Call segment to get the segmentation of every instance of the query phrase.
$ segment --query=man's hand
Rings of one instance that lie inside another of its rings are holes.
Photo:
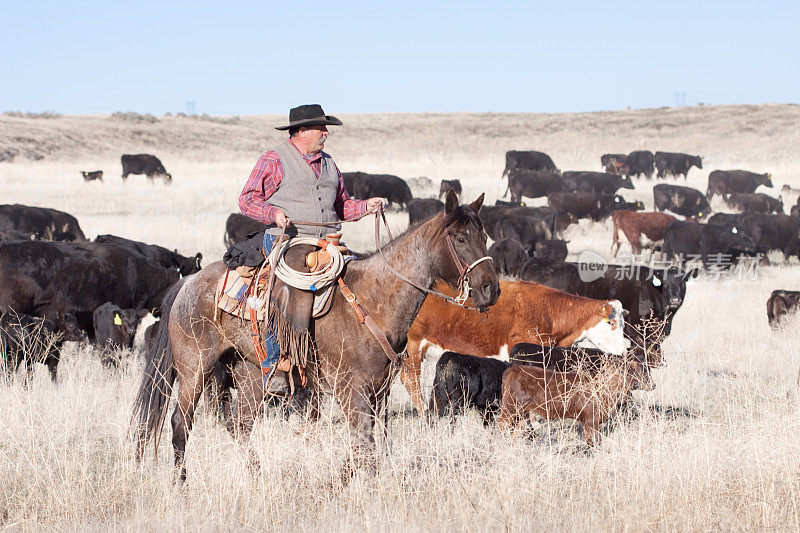
[[[371,212],[377,210],[381,206],[385,207],[387,204],[386,198],[374,197],[367,200],[367,210]]]
[[[277,210],[274,217],[275,223],[279,228],[286,229],[291,223],[291,221],[285,213],[281,210]]]

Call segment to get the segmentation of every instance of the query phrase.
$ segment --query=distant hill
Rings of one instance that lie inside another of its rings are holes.
[[[783,104],[738,106],[707,106],[564,114],[500,114],[452,113],[339,115],[346,126],[331,129],[336,142],[328,143],[334,153],[356,154],[367,153],[391,154],[432,153],[444,157],[474,157],[476,152],[498,158],[508,149],[535,149],[550,152],[561,168],[569,168],[568,162],[583,163],[586,153],[628,151],[639,149],[686,151],[705,155],[718,154],[734,162],[741,153],[744,163],[767,143],[770,151],[759,155],[773,163],[785,165],[795,162],[800,144],[800,106]],[[276,115],[225,117],[159,116],[119,113],[112,115],[65,116],[46,114],[41,118],[31,114],[0,113],[0,161],[17,160],[73,161],[90,157],[117,157],[122,153],[153,153],[204,160],[251,158],[284,138],[286,134],[273,129],[287,119]]]

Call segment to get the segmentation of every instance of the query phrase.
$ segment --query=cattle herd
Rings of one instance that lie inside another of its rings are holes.
[[[485,315],[452,306],[429,296],[408,333],[407,355],[403,361],[402,380],[419,412],[454,416],[468,406],[479,409],[486,423],[516,431],[523,430],[529,416],[573,418],[581,423],[588,444],[597,443],[600,427],[625,401],[631,390],[653,388],[649,369],[662,363],[661,345],[685,299],[687,282],[701,272],[730,267],[753,258],[763,261],[773,250],[800,257],[800,199],[785,215],[783,199],[756,192],[759,187],[773,188],[770,174],[735,170],[713,170],[705,193],[690,187],[658,182],[653,188],[653,211],[646,211],[643,201],[628,201],[620,192],[634,190],[641,179],[686,177],[692,166],[703,169],[700,156],[639,150],[626,154],[602,154],[602,171],[560,171],[546,153],[530,151],[507,151],[504,173],[511,199],[480,208],[479,216],[492,243],[489,252],[498,273],[504,276],[499,302]],[[164,296],[177,281],[200,270],[202,254],[186,257],[163,247],[105,234],[88,241],[74,216],[51,208],[0,204],[0,354],[8,376],[24,364],[29,377],[37,361],[46,365],[55,381],[62,342],[96,342],[104,364],[116,366],[121,348],[131,348],[139,322],[149,312],[158,318]],[[662,266],[610,264],[595,276],[583,276],[581,263],[566,261],[571,251],[563,233],[582,219],[597,222],[610,219],[613,226],[611,257],[627,242],[636,258],[647,248]],[[442,180],[437,198],[414,198],[409,183],[394,175],[351,172],[342,174],[346,187],[354,198],[382,197],[407,212],[410,226],[443,211],[442,194],[462,192],[460,180]],[[173,180],[155,155],[122,155],[123,180],[133,173]],[[774,326],[800,303],[800,291],[774,290],[767,302],[768,323]],[[228,247],[265,228],[263,224],[236,213],[227,218],[223,240]],[[426,349],[431,343],[447,350],[438,361],[429,403],[423,402],[419,376]],[[211,377],[222,390],[234,387],[228,368],[220,368]],[[736,213],[713,213],[710,200],[717,196]],[[103,180],[103,171],[80,171],[85,180]],[[157,323],[146,331],[146,345],[153,336]],[[542,199],[537,206],[525,205],[524,199]],[[487,357],[508,353],[508,361]]]

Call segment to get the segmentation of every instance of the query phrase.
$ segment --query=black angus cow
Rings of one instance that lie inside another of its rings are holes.
[[[694,188],[682,186],[663,184],[658,184],[653,188],[654,206],[659,211],[663,211],[668,210],[685,217],[695,217],[699,219],[705,219],[711,212],[711,208],[707,199],[701,192]]]
[[[569,171],[563,173],[563,178],[566,183],[574,183],[576,191],[592,192],[596,194],[614,194],[621,188],[634,190],[634,186],[630,178],[608,173],[589,171]]]
[[[58,321],[67,313],[74,314],[83,330],[93,338],[94,333],[92,318],[94,310],[109,301],[125,309],[151,309],[157,316],[165,293],[180,278],[176,269],[165,269],[122,246],[94,243],[67,243],[32,241],[12,241],[0,243],[0,306],[2,310],[13,310],[18,313],[45,317]]]
[[[772,188],[771,174],[768,173],[760,174],[742,170],[732,170],[728,171],[716,170],[710,173],[708,179],[707,197],[709,201],[717,194],[721,195],[724,201],[728,201],[728,196],[733,193],[754,193],[757,187],[761,185]]]
[[[148,310],[124,309],[110,302],[106,302],[93,312],[94,342],[102,348],[104,353],[103,362],[108,365],[116,366],[117,358],[111,356],[111,352],[120,348],[132,348],[137,328],[142,318],[148,314]]]
[[[0,362],[4,363],[7,377],[11,376],[19,367],[23,361],[26,365],[26,371],[28,380],[32,377],[34,364],[40,362],[47,366],[53,381],[57,378],[56,368],[60,357],[60,351],[64,341],[80,341],[86,338],[78,325],[76,318],[72,315],[65,315],[60,322],[46,318],[36,317],[11,311],[0,311]]]
[[[646,150],[641,151],[634,151],[630,153],[624,161],[622,166],[619,171],[619,174],[631,177],[638,177],[643,175],[648,179],[652,178],[654,171],[654,154]]]
[[[601,165],[604,171],[605,172],[618,175],[621,168],[625,162],[627,155],[625,154],[618,154],[610,153],[601,155]]]
[[[538,170],[558,172],[558,170],[550,156],[545,153],[537,151],[506,151],[506,165],[502,177],[503,177],[516,170]]]
[[[139,175],[143,174],[150,180],[157,176],[162,178],[165,183],[171,183],[172,177],[165,169],[162,163],[156,156],[148,154],[134,154],[136,155],[125,154],[121,155],[122,173],[122,177],[125,181],[130,174]]]
[[[520,280],[537,283],[566,292],[580,295],[583,291],[583,285],[577,265],[547,257],[533,257],[527,259],[519,268],[517,276]]]
[[[716,213],[708,218],[707,223],[711,225],[727,226],[731,226],[739,223],[743,213]]]
[[[793,255],[798,255],[800,251],[800,241],[796,236],[797,224],[789,218],[777,218],[749,217],[745,220],[745,215],[757,214],[759,213],[716,213],[708,219],[707,224],[723,227],[730,229],[735,227],[744,231],[752,238],[755,244],[756,253],[765,254],[771,250],[781,250],[787,258]]]
[[[476,408],[482,415],[485,426],[491,423],[499,411],[501,395],[502,374],[510,365],[506,362],[489,357],[482,357],[445,351],[437,362],[430,400],[430,414],[441,417],[450,412],[453,422],[456,415],[462,414],[468,408]]]
[[[500,217],[495,224],[493,234],[497,240],[508,239],[514,239],[521,243],[526,251],[530,253],[535,249],[536,243],[542,240],[548,240],[552,238],[552,230],[548,221],[540,217],[517,215],[513,214]]]
[[[623,197],[616,195],[597,194],[590,192],[561,192],[547,194],[548,204],[555,208],[560,220],[565,215],[572,219],[590,219],[599,221],[610,216],[616,210],[628,207]]]
[[[795,245],[800,229],[800,219],[788,215],[780,214],[743,213],[738,220],[737,227],[743,228],[754,240],[757,252],[766,253],[772,250],[782,250],[786,256],[797,255],[797,250]]]
[[[682,266],[690,259],[699,258],[707,269],[711,267],[720,268],[728,268],[739,255],[754,255],[757,251],[756,245],[751,235],[740,225],[712,225],[686,221],[677,221],[669,224],[664,231],[664,241],[662,249],[663,256],[669,260],[677,257]]]
[[[596,299],[618,299],[628,313],[625,324],[625,334],[633,343],[632,349],[640,356],[647,356],[649,364],[657,364],[661,357],[661,343],[671,332],[671,326],[675,315],[684,302],[686,291],[686,282],[699,274],[697,269],[684,270],[675,266],[664,269],[633,265],[609,265],[603,276],[592,281],[584,282],[583,291],[580,295]]]
[[[559,239],[546,239],[537,241],[534,251],[534,257],[546,257],[563,261],[567,258],[568,252],[567,241]]]
[[[462,192],[462,186],[459,179],[453,179],[451,180],[442,180],[440,186],[438,198],[439,200],[444,195],[446,195],[449,190],[453,189],[460,199]]]
[[[361,172],[348,172],[342,174],[346,189],[355,199],[367,199],[373,197],[379,197],[386,198],[390,204],[397,204],[401,206],[406,206],[413,196],[407,183],[397,176],[385,174],[372,174]]]
[[[438,213],[444,210],[444,203],[438,200],[431,198],[413,198],[408,202],[407,207],[409,218],[409,226],[420,221],[425,220]]]
[[[35,240],[64,241],[85,241],[86,239],[75,217],[67,213],[49,208],[36,207],[17,204],[0,205],[0,230],[14,230],[28,235]]]
[[[505,216],[518,216],[529,217],[544,220],[551,233],[555,231],[557,211],[551,206],[534,207],[520,206],[485,206],[481,208],[479,215],[483,223],[485,231],[494,240],[501,240],[495,232],[497,220]]]
[[[654,161],[657,171],[657,178],[664,178],[669,175],[676,178],[683,174],[685,181],[689,170],[693,165],[702,170],[702,161],[700,156],[694,156],[682,153],[660,152],[656,152],[654,156]]]
[[[509,184],[507,192],[511,192],[511,202],[521,202],[522,197],[535,198],[543,197],[552,192],[556,192],[574,190],[574,186],[570,188],[561,175],[551,171],[516,170],[509,175]]]
[[[781,198],[774,198],[765,194],[757,193],[733,193],[727,198],[727,203],[730,207],[741,210],[743,212],[753,212],[767,214],[772,213],[783,214],[784,210],[783,202]]]
[[[80,171],[82,176],[85,181],[91,181],[98,180],[103,181],[103,173],[102,169],[97,171]]]
[[[800,291],[786,290],[774,290],[771,294],[767,301],[767,313],[769,325],[774,329],[778,327],[783,317],[788,314],[797,310],[800,305]]]
[[[502,275],[515,276],[521,266],[528,257],[528,255],[520,242],[514,239],[503,239],[494,242],[488,251],[489,256],[492,257],[494,266],[497,272]]]
[[[163,268],[174,268],[183,276],[190,275],[201,270],[201,266],[202,254],[199,252],[191,257],[186,257],[177,253],[177,250],[171,251],[161,246],[157,245],[148,244],[112,235],[100,235],[95,238],[94,242],[104,244],[110,244],[122,246],[142,256]]]
[[[224,244],[228,249],[235,243],[243,241],[249,235],[266,230],[267,225],[261,222],[239,213],[231,213],[226,221],[226,227],[224,237]]]

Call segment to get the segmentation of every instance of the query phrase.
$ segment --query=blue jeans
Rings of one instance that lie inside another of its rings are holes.
[[[267,358],[260,363],[262,369],[271,367],[278,362],[280,354],[280,347],[277,340],[273,334],[266,334],[263,344],[267,355]],[[276,237],[265,232],[263,243],[264,253],[268,255],[273,247]]]

